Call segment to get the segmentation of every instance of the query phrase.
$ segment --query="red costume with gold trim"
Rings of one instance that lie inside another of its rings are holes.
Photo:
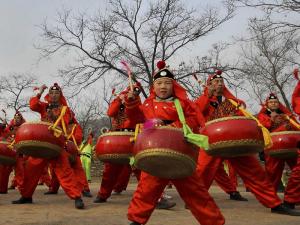
[[[55,172],[62,187],[67,195],[72,199],[76,199],[81,198],[81,191],[77,185],[76,179],[73,171],[70,165],[68,157],[68,153],[66,151],[62,151],[58,158],[48,160],[40,158],[29,157],[25,170],[25,176],[24,183],[20,191],[23,198],[31,198],[35,190],[42,173],[44,169],[49,163]],[[53,107],[48,93],[45,97],[46,102],[41,102],[40,99],[41,95],[40,94],[30,99],[30,109],[36,112],[40,113],[42,122],[43,121],[54,123],[60,114],[63,106],[67,106],[67,103],[61,91],[60,97],[59,104]],[[65,114],[63,117],[64,122],[68,125],[72,116],[68,107]],[[57,86],[55,90],[60,89],[57,84],[53,84]]]
[[[273,187],[268,179],[264,170],[255,156],[244,156],[242,157],[236,157],[227,159],[240,177],[241,177],[247,187],[264,206],[271,208],[281,205],[281,201],[275,192]],[[218,99],[216,96],[209,97],[207,87],[204,92],[196,101],[197,105],[207,121],[214,119],[230,116],[242,116],[242,113],[227,100],[232,99],[240,104],[244,104],[244,102],[234,97],[224,85],[223,90],[223,96]],[[198,169],[202,176],[207,187],[210,187],[220,166],[225,159],[220,157],[214,157],[210,156],[204,151],[200,151]],[[208,79],[209,83],[213,76]]]
[[[201,180],[200,174],[196,170],[191,176],[181,179],[164,179],[156,177],[142,171],[140,180],[129,206],[128,213],[128,220],[142,224],[146,224],[154,209],[158,200],[161,196],[166,186],[171,182],[175,186],[181,197],[185,202],[198,222],[203,225],[221,225],[225,223],[225,221],[218,207],[213,200]],[[143,104],[138,100],[134,101],[126,100],[126,111],[131,118],[138,113],[143,113],[145,119],[160,119],[172,126],[178,127],[182,127],[172,98],[168,100],[157,100],[153,89],[150,90],[150,95]],[[194,130],[198,130],[198,123],[196,113],[192,104],[188,99],[185,89],[180,86],[175,80],[172,80],[173,84],[173,97],[178,98],[179,99],[184,112],[187,124]],[[154,80],[164,70],[163,76],[168,77],[168,73],[172,73],[168,69],[163,68],[154,75]]]
[[[116,164],[108,163],[104,163],[104,168],[100,188],[98,192],[97,197],[104,201],[110,197],[112,192],[115,188],[119,189],[118,191],[120,192],[124,189],[126,189],[127,184],[124,183],[128,183],[132,170],[131,166],[127,165]],[[125,112],[125,106],[119,96],[111,102],[107,112],[107,115],[112,118],[112,131],[134,130],[137,123],[141,122],[138,116],[130,120],[127,116]],[[120,93],[125,96],[128,90],[124,90],[124,91]],[[137,171],[137,179],[139,180],[139,174]]]

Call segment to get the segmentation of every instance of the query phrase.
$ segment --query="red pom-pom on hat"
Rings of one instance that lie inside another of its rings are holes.
[[[165,61],[161,60],[162,61],[158,61],[157,64],[158,69],[161,70],[166,67],[166,65]]]
[[[221,75],[222,74],[222,70],[217,70],[216,73],[217,75]]]
[[[298,68],[295,68],[293,72],[293,74],[295,78],[295,79],[299,80],[298,74],[299,72]]]

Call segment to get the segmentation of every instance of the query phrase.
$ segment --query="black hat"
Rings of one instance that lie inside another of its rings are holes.
[[[154,74],[153,79],[154,81],[160,78],[166,77],[172,79],[174,79],[174,75],[166,66],[166,65],[165,61],[160,61],[157,63],[157,67],[159,70]]]

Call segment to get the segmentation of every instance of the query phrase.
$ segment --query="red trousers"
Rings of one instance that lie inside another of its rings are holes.
[[[193,175],[186,178],[180,179],[168,180],[170,179],[164,179],[152,176],[144,172],[141,172],[141,177],[137,189],[134,194],[129,206],[128,213],[128,219],[131,221],[135,221],[139,223],[144,224],[147,222],[155,208],[157,202],[161,196],[166,186],[171,181],[174,185],[179,193],[181,197],[185,202],[199,223],[203,225],[223,225],[225,222],[225,220],[216,204],[201,181],[201,179],[197,170]]]
[[[115,184],[113,189],[114,191],[119,193],[127,189],[128,184],[131,176],[132,172],[134,173],[138,181],[140,178],[140,170],[136,169],[131,169],[133,168],[129,165],[125,165],[123,169],[119,176],[118,175],[117,183]]]
[[[224,166],[222,162],[219,166],[219,167],[216,172],[215,178],[214,178],[217,183],[222,190],[224,190],[227,194],[238,191],[237,190],[237,186],[236,183],[233,182],[225,171]],[[208,181],[206,184],[205,182],[205,184],[208,190],[209,189],[211,184],[210,185]],[[200,151],[202,151],[201,149]]]
[[[0,165],[0,192],[3,193],[7,193],[8,187],[9,178],[11,171],[12,173],[13,167],[13,166],[4,165]]]
[[[126,177],[122,178],[121,185],[119,184],[120,189],[124,188],[125,184],[124,184],[126,181],[126,187],[130,176],[128,169],[128,165],[117,164],[105,163],[104,166],[103,174],[100,188],[98,192],[98,197],[102,198],[103,199],[108,199],[111,195],[112,192],[119,180],[125,168],[125,172]]]
[[[51,180],[48,169],[48,166],[47,166],[43,169],[42,174],[39,180],[39,183],[47,185],[49,188],[51,184]]]
[[[228,159],[231,165],[244,182],[246,186],[265,207],[272,208],[277,206],[282,203],[280,199],[277,195],[273,186],[267,176],[265,171],[260,164],[258,160],[255,156],[245,156],[241,157],[237,157]],[[205,151],[200,151],[198,165],[198,170],[200,174],[204,180],[206,187],[211,185],[220,166],[225,159],[218,157],[212,157],[208,155]]]
[[[24,175],[24,180],[22,188],[20,190],[22,197],[30,198],[33,194],[44,169],[48,164],[52,167],[61,185],[65,192],[71,199],[75,199],[81,197],[81,191],[78,187],[76,181],[73,171],[70,166],[67,152],[63,151],[59,157],[50,160],[38,158],[29,157],[25,169]]]
[[[76,180],[78,188],[82,191],[86,191],[90,192],[90,191],[87,179],[81,163],[80,156],[77,156],[75,160],[75,162],[71,167],[74,173]],[[56,192],[57,192],[60,186],[59,180],[55,173],[54,169],[52,167],[50,168],[51,174],[51,183],[49,187],[49,191]]]
[[[300,151],[298,151],[298,156],[297,158],[289,159],[283,160],[285,159],[279,159],[272,157],[271,157],[267,154],[265,154],[266,166],[266,171],[270,179],[274,186],[275,190],[277,190],[279,184],[281,179],[283,170],[286,162],[289,166],[291,168],[292,172],[289,178],[287,186],[285,191],[284,200],[290,203],[300,203]]]

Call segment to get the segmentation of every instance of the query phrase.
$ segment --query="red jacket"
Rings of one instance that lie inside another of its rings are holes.
[[[142,120],[141,115],[138,113],[135,114],[135,116],[130,117],[129,118],[125,109],[125,105],[122,105],[121,100],[120,98],[117,98],[113,100],[110,105],[107,112],[107,115],[112,118],[112,130],[120,129],[124,129],[129,128],[134,129],[137,123],[140,123]],[[140,101],[139,96],[135,101]]]
[[[30,109],[36,112],[40,113],[41,117],[41,120],[44,121],[50,122],[54,123],[56,121],[49,121],[47,110],[49,105],[49,103],[45,102],[41,102],[40,99],[40,95],[38,95],[31,98],[29,104],[30,102]],[[67,108],[66,112],[63,118],[67,127],[68,123],[69,124],[71,116],[71,113],[69,108]],[[60,112],[57,113],[60,114]],[[61,127],[61,124],[60,125]]]

